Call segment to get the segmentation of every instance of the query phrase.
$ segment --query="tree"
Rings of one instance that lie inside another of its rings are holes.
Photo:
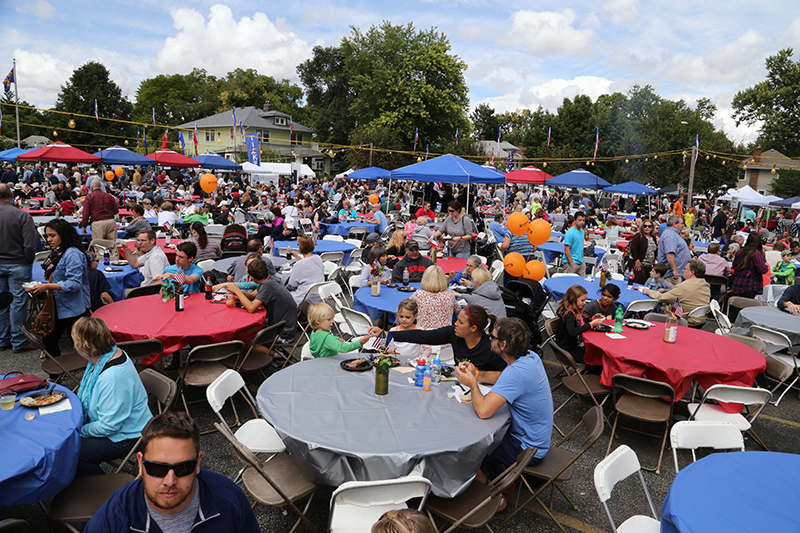
[[[359,147],[348,150],[348,158],[350,167],[365,168],[371,166],[392,170],[411,163],[412,159],[408,154],[398,153],[404,149],[404,138],[395,130],[387,126],[378,124],[365,124],[357,128],[350,136],[350,146]],[[370,143],[374,148],[370,151]]]
[[[800,171],[792,170],[781,170],[772,184],[772,194],[785,198],[789,198],[800,195]]]
[[[479,104],[475,109],[470,116],[474,131],[474,136],[476,140],[484,139],[489,141],[497,137],[501,123],[499,117],[495,115],[495,110],[486,104]]]
[[[798,103],[800,99],[800,62],[792,61],[793,49],[787,48],[766,59],[767,79],[751,87],[737,93],[734,97],[732,104],[737,125],[744,123],[751,125],[761,122],[760,133],[762,144],[773,146],[783,153],[791,157],[800,156],[800,113],[798,113]]]
[[[19,104],[20,140],[24,139],[31,135],[40,135],[49,136],[45,120],[44,114],[32,108],[32,104],[22,100]],[[16,140],[16,106],[14,92],[4,93],[1,100],[3,117],[2,122],[2,132],[4,137]],[[17,144],[13,142],[13,148]],[[11,144],[6,148],[12,148]]]
[[[249,106],[262,107],[265,102],[269,102],[272,109],[292,115],[294,121],[305,123],[306,115],[301,106],[301,102],[303,94],[301,88],[284,79],[278,82],[270,76],[259,74],[255,69],[245,69],[237,68],[221,80],[217,112],[225,111],[235,107],[244,107]]]
[[[103,119],[132,120],[133,105],[122,94],[120,87],[110,79],[110,73],[104,65],[95,61],[89,61],[74,71],[67,83],[61,87],[55,106],[56,110],[76,114],[72,118],[75,122],[75,131],[64,131],[60,138],[64,142],[91,152],[122,142],[123,138],[133,136],[135,127],[130,124]],[[99,115],[102,119],[98,122],[94,118],[94,104],[96,100]]]
[[[312,58],[300,64],[297,69],[301,82],[306,87],[306,109],[309,119],[309,126],[314,128],[316,138],[321,142],[346,145],[350,134],[356,127],[357,122],[350,114],[354,93],[344,73],[344,56],[341,47],[327,47],[315,46],[312,53]]]
[[[134,108],[134,120],[149,124],[152,120],[152,110],[155,109],[157,123],[174,125],[193,121],[214,114],[219,106],[219,87],[220,83],[214,76],[209,76],[205,70],[195,68],[188,74],[159,75],[154,78],[143,80],[140,84],[136,94],[136,102]]]

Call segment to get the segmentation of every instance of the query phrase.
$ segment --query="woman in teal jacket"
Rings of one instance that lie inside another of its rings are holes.
[[[80,431],[81,445],[76,476],[102,475],[101,462],[125,457],[138,440],[143,429],[152,416],[148,406],[147,394],[132,361],[117,347],[105,322],[98,317],[81,317],[75,323],[71,332],[76,350],[88,363],[78,391],[84,415],[84,423]]]

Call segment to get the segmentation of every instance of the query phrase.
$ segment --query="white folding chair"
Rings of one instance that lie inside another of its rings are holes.
[[[778,399],[774,404],[777,407],[790,388],[795,385],[800,377],[800,360],[795,353],[790,339],[783,333],[760,326],[752,325],[749,330],[751,336],[764,342],[766,346],[766,353],[778,360],[785,365],[794,368],[795,379],[786,388]],[[788,353],[778,353],[785,349]]]
[[[355,337],[360,337],[368,334],[369,328],[373,326],[372,321],[368,315],[347,307],[343,307],[341,311],[344,318],[345,322],[342,326],[345,332],[350,334]]]
[[[640,313],[648,313],[656,308],[658,304],[655,300],[651,299],[646,300],[635,300],[631,302],[628,306],[625,311],[625,316],[629,316],[633,314]]]
[[[197,266],[201,268],[202,269],[204,273],[209,271],[212,270],[215,260],[211,259],[207,259],[209,260],[204,260],[197,263]]]
[[[703,318],[707,316],[710,311],[710,305],[704,305],[698,307],[694,309],[685,316],[688,318]]]
[[[603,505],[614,532],[625,533],[658,533],[660,529],[660,522],[644,478],[638,458],[635,452],[626,445],[621,445],[597,465],[594,472],[594,483],[599,498]],[[615,524],[607,503],[616,484],[637,472],[652,513],[652,518],[644,515],[634,515],[625,520],[618,528]]]
[[[732,326],[727,316],[722,312],[718,301],[713,299],[712,299],[709,304],[712,314],[716,321],[718,327],[715,331],[716,334],[723,335],[731,332]]]
[[[331,508],[329,522],[329,533],[357,533],[369,531],[372,525],[387,511],[407,508],[407,501],[413,498],[422,498],[417,509],[421,512],[431,489],[431,482],[420,476],[409,476],[400,479],[388,480],[346,482],[335,490],[331,498]]]
[[[670,439],[675,465],[676,475],[679,470],[678,449],[690,449],[692,456],[692,462],[696,462],[696,448],[712,448],[716,450],[734,450],[744,451],[744,443],[743,436],[739,429],[731,423],[726,421],[698,421],[680,421],[675,423],[671,429]]]
[[[311,343],[307,342],[302,346],[301,351],[300,361],[312,360],[314,358],[311,352],[310,344]]]
[[[334,251],[330,252],[324,252],[320,254],[320,258],[324,261],[322,262],[328,261],[336,263],[341,264],[344,257],[344,252],[338,251]]]
[[[727,421],[733,424],[742,432],[747,432],[763,449],[768,450],[764,443],[752,430],[752,424],[772,397],[770,391],[760,388],[753,388],[722,384],[712,386],[706,390],[700,403],[688,403],[688,410],[690,414],[689,420],[710,421]],[[721,403],[743,404],[749,407],[755,405],[755,410],[749,419],[739,413],[731,413],[725,410],[722,406],[708,403],[710,401]]]
[[[327,234],[321,239],[327,241],[344,242],[344,237],[340,235],[337,235]]]
[[[344,242],[348,244],[353,244],[356,248],[360,248],[364,245],[363,240],[350,238],[346,238]]]

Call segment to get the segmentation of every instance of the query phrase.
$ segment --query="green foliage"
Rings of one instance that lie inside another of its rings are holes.
[[[791,157],[800,156],[800,116],[797,111],[800,100],[800,62],[792,60],[793,52],[792,48],[787,48],[766,59],[767,79],[736,94],[732,103],[737,124],[745,123],[751,126],[761,120],[760,136],[763,145],[768,145]]]
[[[87,117],[74,116],[75,131],[64,131],[60,133],[59,140],[90,152],[120,143],[123,139],[113,139],[113,135],[125,137],[135,136],[135,126],[114,121],[102,120],[98,123],[93,117],[95,100],[97,101],[99,115],[105,118],[131,120],[133,105],[123,96],[120,87],[111,78],[108,70],[101,62],[89,61],[74,71],[67,83],[61,87],[55,106],[55,110],[91,116]],[[60,114],[65,124],[70,118]],[[53,123],[53,114],[48,122]]]
[[[792,170],[781,170],[777,178],[772,182],[772,194],[779,196],[783,198],[788,198],[796,196],[800,196],[800,171]]]
[[[473,136],[477,140],[483,139],[488,140],[496,138],[502,121],[495,114],[495,110],[486,104],[479,104],[472,113],[470,117],[474,130]]]
[[[31,135],[40,135],[49,136],[44,114],[34,109],[26,109],[33,105],[22,99],[19,103],[20,140],[24,139]],[[2,132],[4,137],[16,140],[17,136],[16,131],[16,116],[14,91],[3,94],[0,103],[2,106],[3,117],[2,122]],[[13,143],[13,146],[8,146],[8,148],[15,147],[17,143]]]
[[[454,138],[456,129],[467,130],[466,110],[468,105],[467,90],[463,75],[467,65],[451,52],[447,38],[434,30],[418,31],[411,24],[398,27],[384,21],[380,26],[374,26],[365,32],[352,28],[349,36],[342,39],[339,48],[315,48],[313,57],[297,68],[308,94],[307,104],[313,127],[318,128],[320,141],[339,142],[359,126],[384,127],[400,133],[406,150],[412,147],[415,130],[419,130],[420,144],[434,146]]]
[[[348,157],[349,167],[364,168],[371,166],[392,170],[414,162],[413,158],[407,154],[402,154],[397,152],[405,149],[403,137],[393,128],[379,124],[365,124],[357,128],[350,136],[350,145],[360,147],[348,150]],[[370,164],[370,143],[379,150],[372,150]]]
[[[293,120],[303,124],[306,117],[301,107],[302,89],[285,79],[278,81],[269,76],[259,74],[253,69],[246,69],[237,68],[220,81],[219,87],[220,91],[217,112],[225,111],[235,107],[244,107],[248,106],[261,107],[268,101],[272,109],[292,115]]]

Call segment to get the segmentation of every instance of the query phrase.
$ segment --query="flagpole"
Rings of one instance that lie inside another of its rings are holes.
[[[14,57],[13,62],[14,81],[15,93],[15,101],[16,105],[15,109],[16,117],[17,146],[19,148],[21,148],[20,131],[19,109],[18,86],[18,74],[16,70],[16,62]]]

